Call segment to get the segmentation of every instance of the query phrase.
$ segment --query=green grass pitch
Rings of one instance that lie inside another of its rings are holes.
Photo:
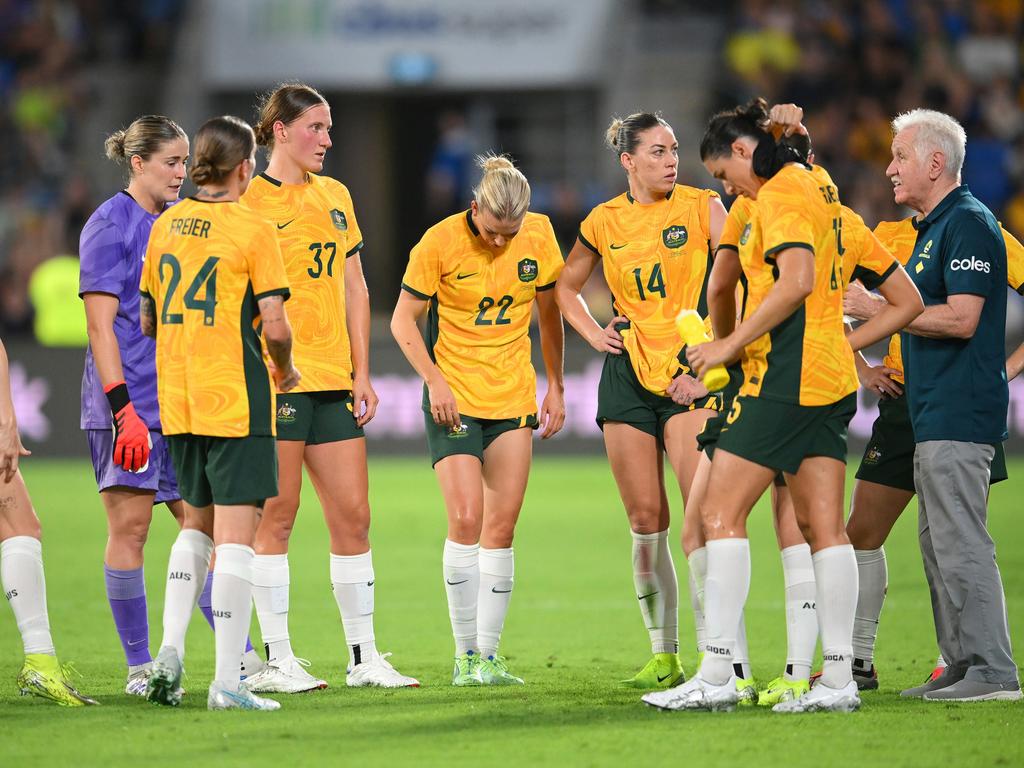
[[[646,661],[649,649],[632,590],[628,528],[609,472],[602,458],[558,459],[537,459],[517,535],[517,587],[503,638],[503,651],[528,685],[513,689],[451,689],[451,641],[439,562],[445,527],[440,495],[426,460],[374,459],[371,464],[377,641],[401,670],[422,680],[421,690],[348,690],[343,683],[344,648],[340,622],[329,586],[326,533],[312,489],[307,487],[291,547],[291,632],[294,647],[331,686],[327,691],[281,698],[284,707],[277,713],[207,713],[204,694],[213,670],[213,636],[197,610],[188,637],[186,699],[179,709],[162,709],[123,695],[123,657],[104,596],[101,563],[105,534],[102,510],[87,463],[27,460],[24,472],[43,525],[51,622],[59,654],[82,672],[81,689],[101,700],[102,707],[68,710],[15,693],[22,650],[10,611],[0,608],[0,765],[418,765],[557,764],[590,765],[731,765],[753,761],[794,765],[1024,765],[1024,705],[1003,703],[956,705],[900,700],[897,690],[919,682],[930,672],[936,654],[929,602],[917,547],[914,507],[900,521],[888,545],[890,584],[878,645],[881,691],[865,694],[862,711],[852,715],[779,716],[758,708],[727,714],[660,713],[639,704],[639,693],[615,685]],[[786,657],[782,572],[764,501],[752,515],[753,583],[746,616],[755,673],[762,681],[778,674]],[[1019,519],[1024,462],[1015,461],[1010,480],[993,489],[990,518],[1008,599],[1010,624],[1019,656],[1024,648],[1024,530]],[[159,507],[147,550],[152,652],[159,642],[163,586],[169,547],[175,533],[172,518]],[[692,620],[685,594],[686,569],[678,545],[681,503],[675,493],[672,534],[683,599],[680,616],[684,664],[691,673],[695,659]]]

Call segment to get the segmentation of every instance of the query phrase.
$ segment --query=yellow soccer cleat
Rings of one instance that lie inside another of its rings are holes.
[[[740,678],[736,677],[736,689],[739,697],[738,704],[742,706],[754,705],[758,703],[759,699],[759,693],[757,690],[755,678]]]
[[[55,702],[60,705],[75,707],[89,705],[98,705],[98,702],[78,692],[67,679],[74,670],[70,665],[60,665],[56,657],[48,654],[28,654],[17,678],[17,682],[21,695],[35,695]]]
[[[647,690],[665,690],[676,686],[684,681],[684,672],[677,653],[656,653],[638,673],[631,678],[621,681],[622,686]]]
[[[780,676],[769,682],[766,688],[758,693],[758,704],[765,706],[773,706],[779,703],[798,699],[810,690],[809,681],[805,679],[797,680],[788,680]]]

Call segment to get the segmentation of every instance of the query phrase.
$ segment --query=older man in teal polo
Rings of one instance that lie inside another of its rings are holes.
[[[959,180],[966,147],[966,134],[956,119],[938,112],[920,109],[898,116],[893,122],[892,162],[886,171],[893,183],[896,202],[916,210],[917,243],[906,268],[922,295],[926,309],[902,334],[907,396],[916,445],[914,461],[915,484],[919,500],[919,540],[932,601],[938,643],[948,666],[940,677],[902,693],[932,701],[1020,700],[1021,690],[1009,640],[1004,593],[992,539],[987,530],[987,503],[991,465],[996,445],[1005,440],[1008,397],[1004,352],[1007,268],[1005,244],[995,217]]]

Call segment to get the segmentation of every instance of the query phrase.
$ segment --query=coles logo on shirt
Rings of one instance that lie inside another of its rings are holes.
[[[990,263],[981,260],[973,256],[969,259],[955,259],[950,262],[950,269],[953,271],[971,271],[982,272],[986,274],[990,274]]]

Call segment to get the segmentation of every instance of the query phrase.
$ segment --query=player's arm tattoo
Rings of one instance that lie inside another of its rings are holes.
[[[155,302],[152,297],[144,294],[140,298],[140,325],[143,334],[152,338],[156,338],[157,334],[157,329],[156,325],[157,321]]]
[[[292,338],[289,324],[284,308],[284,298],[279,295],[272,295],[259,299],[258,304],[261,318],[262,334],[266,342],[267,350],[275,366],[281,369],[288,367],[291,361]]]

